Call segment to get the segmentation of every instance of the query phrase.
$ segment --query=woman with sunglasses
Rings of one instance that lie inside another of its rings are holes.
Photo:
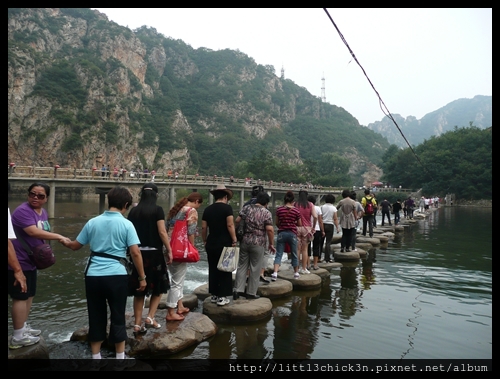
[[[12,308],[11,313],[13,324],[13,336],[9,345],[9,349],[17,349],[37,343],[42,330],[33,329],[27,322],[37,287],[37,269],[19,239],[24,240],[28,246],[33,247],[45,243],[45,240],[67,240],[64,236],[51,232],[47,211],[43,208],[50,194],[50,186],[44,183],[32,183],[28,190],[28,201],[18,206],[11,215],[13,227],[17,238],[12,240],[17,258],[26,278],[27,292],[22,292],[20,286],[15,286],[14,273],[12,267],[8,264],[8,292],[12,300]]]

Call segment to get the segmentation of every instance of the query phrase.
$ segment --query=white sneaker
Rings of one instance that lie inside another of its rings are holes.
[[[295,272],[294,275],[294,279],[296,279],[300,278],[300,276],[299,272]]]
[[[41,330],[39,330],[31,328],[30,324],[26,323],[25,329],[25,333],[28,333],[33,336],[39,336],[41,334]]]
[[[300,269],[299,272],[301,274],[311,274],[309,273],[311,272],[306,269]]]
[[[220,297],[217,302],[218,307],[219,306],[223,306],[231,302],[230,301],[228,298],[224,297]]]
[[[217,303],[218,299],[218,297],[216,296],[212,296],[211,299],[212,304],[213,303]]]
[[[26,332],[22,335],[24,337],[19,340],[12,338],[10,343],[9,345],[9,349],[14,350],[14,349],[18,349],[26,346],[30,346],[35,344],[39,342],[40,338],[41,337],[33,336]]]
[[[278,280],[277,279],[277,277],[278,277],[276,272],[273,272],[271,276],[271,280],[274,281]]]

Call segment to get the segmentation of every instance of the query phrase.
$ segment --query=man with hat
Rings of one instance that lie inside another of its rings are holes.
[[[233,196],[233,191],[226,188],[224,184],[218,184],[216,188],[210,191],[214,198],[215,202],[207,207],[203,212],[202,221],[202,238],[207,254],[209,267],[208,282],[208,291],[211,295],[211,302],[221,306],[227,305],[230,301],[227,297],[232,295],[232,273],[218,270],[217,265],[224,246],[235,246],[237,241],[234,223],[233,208],[227,203]]]

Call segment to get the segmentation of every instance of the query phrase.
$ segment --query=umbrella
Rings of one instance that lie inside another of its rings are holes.
[[[373,182],[372,185],[375,186],[381,186],[384,184],[382,182],[376,181],[377,182]]]

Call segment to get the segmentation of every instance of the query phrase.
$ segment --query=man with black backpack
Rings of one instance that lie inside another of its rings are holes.
[[[373,236],[373,220],[375,211],[377,204],[375,198],[370,193],[369,188],[364,190],[365,195],[362,199],[361,203],[363,207],[364,211],[363,216],[363,226],[362,235],[366,237],[366,227],[368,222],[369,230],[369,235],[371,239]]]

